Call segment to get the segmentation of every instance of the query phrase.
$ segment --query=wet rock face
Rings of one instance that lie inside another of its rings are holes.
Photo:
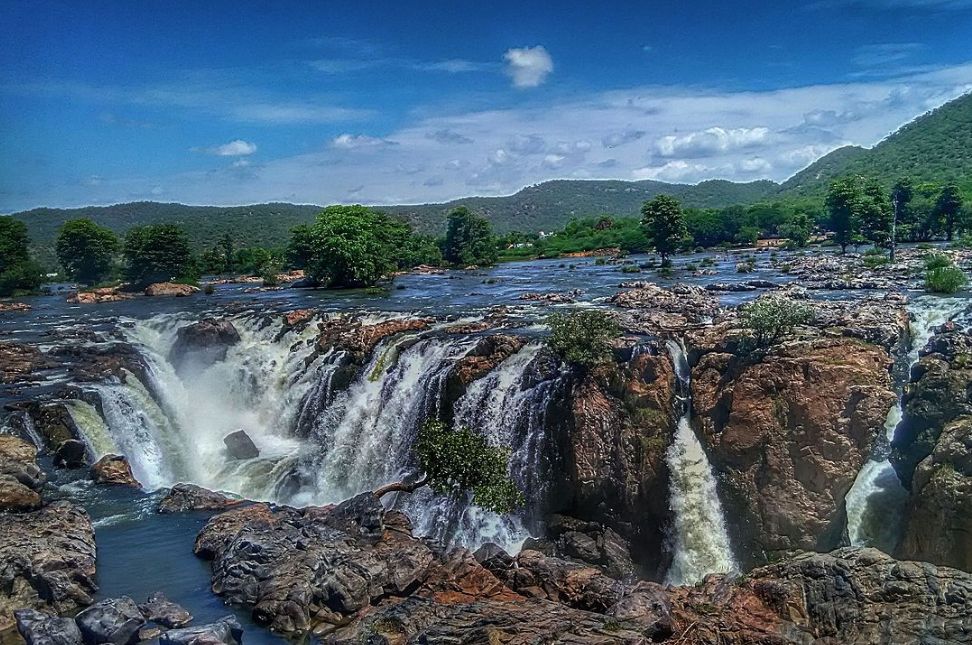
[[[183,627],[192,621],[192,616],[188,610],[171,601],[162,592],[156,592],[149,597],[145,603],[139,605],[138,607],[145,619],[153,622],[165,628],[170,629]]]
[[[162,634],[159,639],[160,645],[239,645],[243,639],[243,630],[239,622],[233,615],[225,617],[214,623],[203,625],[169,630]]]
[[[229,348],[241,341],[240,334],[229,320],[206,319],[180,328],[177,333],[176,339],[170,351],[168,359],[177,370],[182,371],[189,369],[203,369],[224,359]]]
[[[898,552],[901,557],[924,560],[972,571],[972,334],[947,323],[931,340],[923,357],[913,371],[913,381],[906,392],[903,420],[895,437],[892,461],[905,486],[910,490],[904,535]]]
[[[134,488],[141,488],[141,484],[135,479],[128,459],[120,455],[108,454],[99,459],[90,469],[91,480],[99,484],[128,486]]]
[[[159,502],[158,513],[176,513],[201,510],[222,511],[241,504],[246,501],[222,493],[213,491],[191,484],[180,483],[173,486]]]
[[[853,339],[820,337],[779,345],[760,358],[714,351],[703,355],[692,370],[693,409],[703,443],[720,480],[720,492],[735,553],[745,568],[771,555],[798,550],[828,550],[839,545],[844,523],[844,497],[871,450],[895,398],[889,381],[890,356],[883,348]]]
[[[240,460],[256,458],[261,454],[259,450],[244,430],[239,430],[223,437],[223,441],[230,458]]]
[[[75,619],[83,639],[86,643],[97,644],[129,645],[138,641],[139,631],[146,622],[135,602],[125,595],[119,598],[103,600],[89,607],[78,614]]]
[[[18,512],[34,510],[41,506],[40,491],[46,480],[46,476],[36,463],[37,449],[27,441],[11,435],[0,435],[0,512]]]
[[[94,531],[89,517],[83,509],[65,501],[59,501],[35,511],[15,514],[0,514],[0,630],[10,627],[13,622],[13,610],[30,608],[58,613],[67,613],[92,603],[96,586],[94,582],[96,549]]]
[[[569,483],[564,488],[571,495],[558,509],[566,515],[607,524],[630,542],[636,559],[653,571],[663,569],[664,563],[657,561],[664,540],[663,529],[669,517],[668,498],[668,473],[664,458],[677,421],[674,414],[675,376],[671,361],[656,349],[641,353],[624,366],[609,365],[584,376],[574,384],[570,397],[569,430],[563,439],[567,472],[560,475]]]
[[[15,612],[15,616],[17,629],[28,645],[82,645],[82,635],[75,621],[71,618],[54,616],[30,609],[22,609]]]
[[[360,320],[343,316],[330,319],[321,323],[317,344],[318,351],[324,353],[332,349],[348,352],[355,363],[363,363],[379,343],[387,337],[410,331],[426,330],[432,322],[426,319],[410,318],[395,319],[373,324],[362,324]]]
[[[0,383],[6,384],[23,383],[31,380],[30,375],[41,370],[52,367],[52,362],[38,349],[31,345],[9,342],[0,342]]]
[[[476,380],[485,376],[500,365],[504,361],[520,351],[525,346],[527,341],[523,337],[505,334],[494,334],[482,338],[475,347],[458,360],[450,371],[445,384],[444,396],[445,404],[442,408],[451,413],[453,405],[465,392],[469,384]]]
[[[620,283],[620,287],[625,290],[618,293],[610,299],[610,303],[624,310],[620,317],[621,325],[631,332],[651,334],[680,331],[698,324],[708,324],[725,314],[717,299],[704,289],[694,285],[677,285],[669,289],[665,289],[651,282],[637,281]]]
[[[61,443],[54,453],[54,466],[61,468],[74,469],[86,466],[88,462],[88,453],[86,445],[81,441],[77,439],[69,439]]]

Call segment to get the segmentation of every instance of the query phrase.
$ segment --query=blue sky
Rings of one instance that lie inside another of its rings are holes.
[[[808,3],[746,2],[487,3],[316,2],[0,1],[0,213],[38,206],[72,206],[148,199],[203,204],[234,204],[266,201],[394,203],[437,201],[473,194],[509,194],[528,184],[552,178],[611,178],[695,182],[709,178],[781,180],[833,148],[850,143],[870,146],[912,117],[972,89],[972,0],[820,0]]]

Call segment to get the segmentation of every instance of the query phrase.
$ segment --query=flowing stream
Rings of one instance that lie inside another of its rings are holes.
[[[848,540],[852,546],[872,546],[893,554],[901,534],[902,512],[908,496],[889,460],[891,443],[897,427],[903,418],[902,400],[903,385],[895,404],[889,411],[883,429],[870,458],[863,466],[851,488],[845,496]],[[906,380],[937,327],[951,319],[967,303],[955,298],[922,297],[909,304],[909,348],[905,358],[905,370]]]
[[[716,480],[705,452],[691,424],[691,392],[690,373],[684,345],[669,339],[666,343],[676,371],[679,392],[677,402],[680,407],[680,416],[675,437],[666,454],[666,459],[671,475],[671,491],[670,506],[674,516],[674,558],[665,579],[666,583],[676,585],[697,583],[708,573],[723,573],[737,570],[717,490]]]

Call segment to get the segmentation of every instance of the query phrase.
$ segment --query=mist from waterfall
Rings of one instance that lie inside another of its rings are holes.
[[[902,515],[908,495],[889,460],[891,442],[903,416],[902,402],[903,386],[894,405],[889,411],[883,429],[870,458],[865,463],[845,497],[848,541],[853,546],[872,546],[889,553],[894,553],[901,533]],[[909,305],[909,347],[904,359],[906,367],[904,372],[907,378],[933,334],[935,329],[955,316],[967,303],[957,298],[942,298],[927,296],[917,299]]]
[[[666,583],[676,585],[698,583],[707,573],[724,573],[734,571],[738,568],[733,555],[720,500],[718,496],[716,479],[703,447],[691,425],[691,375],[684,345],[669,339],[666,343],[678,378],[678,401],[680,415],[674,440],[666,452],[666,461],[671,474],[670,508],[673,514],[673,559],[665,579]]]
[[[414,466],[411,447],[424,420],[441,414],[444,386],[452,367],[478,343],[476,336],[410,332],[383,339],[349,385],[335,393],[331,383],[350,358],[342,351],[316,352],[317,321],[300,330],[281,331],[279,320],[256,314],[230,318],[242,340],[228,349],[224,360],[194,371],[177,371],[168,359],[180,328],[193,321],[174,314],[122,324],[124,337],[138,352],[144,364],[144,376],[125,371],[123,379],[84,386],[96,405],[80,400],[68,402],[68,409],[95,458],[111,452],[127,456],[136,477],[148,491],[186,481],[253,499],[298,505],[335,503],[403,476]],[[470,385],[454,405],[455,422],[485,434],[493,444],[511,448],[510,473],[533,500],[545,492],[537,465],[545,458],[543,449],[546,402],[561,381],[555,379],[526,382],[530,367],[541,346],[532,342]],[[522,517],[500,517],[472,506],[467,499],[443,498],[425,489],[392,501],[412,517],[417,533],[473,547],[490,540],[515,552],[530,533],[529,508]],[[253,459],[229,459],[223,437],[242,428],[261,452]],[[389,319],[362,317],[364,325]]]

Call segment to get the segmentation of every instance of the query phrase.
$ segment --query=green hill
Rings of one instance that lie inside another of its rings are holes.
[[[444,232],[447,214],[458,205],[465,205],[489,218],[498,232],[553,230],[561,228],[572,217],[609,213],[619,215],[635,215],[645,200],[664,192],[677,196],[688,206],[720,206],[757,201],[777,190],[778,185],[768,180],[742,184],[725,181],[709,181],[694,185],[667,184],[662,182],[588,181],[561,180],[541,183],[504,197],[473,197],[440,204],[379,207],[384,211],[404,216],[419,231],[437,234]],[[171,221],[184,226],[196,248],[206,248],[227,232],[241,245],[284,246],[294,225],[311,221],[321,206],[274,203],[230,207],[192,206],[171,203],[134,202],[109,206],[68,209],[37,208],[12,215],[27,223],[31,238],[40,258],[49,262],[53,257],[53,246],[59,227],[67,220],[86,217],[121,234],[133,226]]]
[[[954,182],[963,187],[966,193],[972,192],[972,92],[954,100],[911,121],[870,149],[844,147],[829,153],[783,183],[780,189],[781,196],[797,196],[818,197],[823,195],[832,179],[851,174],[872,176],[889,185],[901,177],[911,177],[916,183],[929,182],[940,184]]]

